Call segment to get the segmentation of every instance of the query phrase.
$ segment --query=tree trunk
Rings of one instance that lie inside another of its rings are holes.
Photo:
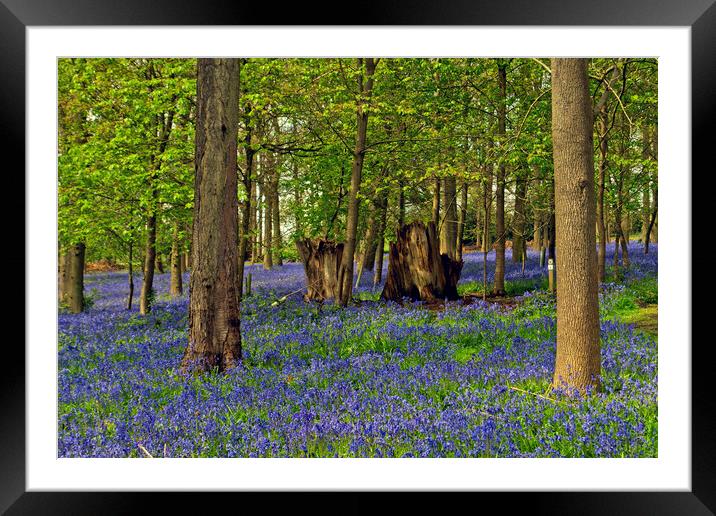
[[[69,275],[71,259],[71,253],[69,249],[65,248],[60,248],[60,254],[58,258],[59,273],[58,274],[59,279],[58,292],[59,305],[66,305],[67,303],[69,287]]]
[[[128,258],[128,284],[129,292],[127,300],[127,310],[131,310],[132,308],[134,290],[133,269],[133,243],[131,240],[129,243]]]
[[[489,252],[492,248],[491,222],[492,208],[493,164],[485,164],[484,169],[486,180],[483,193],[483,209],[484,221],[482,247],[483,252]],[[488,141],[488,150],[492,150],[493,146],[491,141]]]
[[[382,280],[382,276],[384,256],[385,234],[387,219],[387,214],[388,200],[387,191],[384,191],[381,197],[379,197],[380,202],[379,209],[379,219],[377,241],[375,257],[375,262],[373,284],[375,288]]]
[[[163,274],[164,272],[163,263],[161,257],[161,256],[158,252],[155,256],[155,269],[158,273]]]
[[[655,188],[653,192],[654,198],[652,210],[651,215],[647,229],[645,237],[644,250],[644,254],[648,254],[649,250],[649,246],[652,232],[655,225],[657,215],[658,207],[658,190]]]
[[[182,360],[182,370],[204,371],[215,368],[221,371],[234,367],[241,360],[240,301],[241,286],[238,269],[238,195],[237,146],[240,61],[236,59],[199,59],[197,65],[197,105],[195,150],[194,220],[192,237],[193,269],[190,280],[189,325],[189,341]]]
[[[181,267],[181,256],[178,239],[178,227],[175,224],[172,246],[171,257],[170,288],[170,295],[173,297],[177,297],[181,296],[183,291]]]
[[[264,178],[263,185],[265,203],[264,204],[264,234],[263,269],[270,270],[273,266],[273,215],[273,182],[272,178],[275,166],[273,156],[265,155],[263,161],[267,166],[265,171],[263,171]]]
[[[440,224],[440,203],[441,181],[439,177],[435,176],[433,182],[433,197],[432,204],[431,221],[438,227]]]
[[[306,274],[307,284],[307,292],[304,296],[305,301],[317,301],[322,302],[329,299],[338,299],[339,289],[339,274],[344,248],[344,244],[322,239],[304,239],[296,242],[296,246]]]
[[[468,193],[468,186],[466,181],[462,179],[460,189],[461,203],[458,215],[456,245],[456,252],[455,259],[460,262],[463,258],[462,255],[463,251],[464,231],[467,213]]]
[[[351,174],[351,184],[349,194],[346,229],[346,241],[339,276],[340,295],[339,300],[341,306],[346,306],[352,296],[353,276],[359,203],[358,192],[360,187],[363,164],[366,148],[365,148],[368,120],[368,112],[364,108],[364,104],[371,96],[374,80],[374,72],[379,60],[371,58],[357,58],[357,65],[361,71],[357,77],[359,98],[357,102],[356,114],[357,124],[356,139]],[[361,69],[365,60],[365,73]]]
[[[495,265],[494,284],[493,293],[496,295],[505,295],[505,249],[505,177],[506,173],[503,155],[500,159],[497,176],[496,209],[496,243],[495,248],[496,252]],[[498,66],[498,82],[500,93],[500,102],[498,106],[498,133],[500,137],[500,148],[503,152],[506,127],[506,64],[500,63]]]
[[[599,145],[600,152],[599,161],[599,165],[596,214],[597,219],[598,241],[599,245],[597,254],[598,270],[598,282],[603,283],[606,277],[606,250],[607,236],[605,228],[605,220],[604,199],[606,179],[607,156],[608,148],[606,116],[603,110],[598,121]]]
[[[83,280],[85,264],[85,243],[76,243],[70,247],[69,253],[70,255],[68,275],[67,296],[67,302],[70,313],[81,313],[84,309],[84,285]]]
[[[271,204],[273,221],[272,220],[273,238],[274,260],[275,264],[280,266],[283,265],[281,249],[282,245],[282,240],[280,228],[280,217],[279,194],[279,171],[280,169],[277,156],[276,160],[273,175],[272,195],[273,199]]]
[[[405,201],[404,182],[400,180],[399,185],[399,197],[398,202],[399,206],[398,221],[398,228],[402,227],[405,223],[406,204]]]
[[[238,277],[239,285],[243,285],[244,271],[245,260],[250,259],[253,264],[256,260],[256,248],[255,244],[256,224],[256,205],[255,198],[256,192],[255,169],[255,150],[251,147],[253,132],[251,126],[251,108],[249,104],[246,109],[243,119],[246,133],[244,139],[245,166],[242,178],[242,182],[246,198],[241,204],[241,214],[240,237],[238,255]]]
[[[405,296],[414,300],[433,301],[446,299],[453,300],[458,299],[457,287],[463,263],[453,260],[446,254],[440,254],[435,225],[431,222],[426,226],[420,221],[403,226],[398,233],[396,242],[390,244],[388,271],[385,286],[381,298],[400,302]]]
[[[552,59],[552,124],[555,188],[556,230],[558,263],[557,274],[557,350],[553,386],[579,390],[582,394],[589,388],[598,389],[600,382],[601,363],[600,356],[600,335],[596,259],[593,144],[593,124],[592,103],[589,93],[586,59]]]
[[[447,254],[450,258],[454,260],[457,254],[456,250],[457,236],[457,184],[455,176],[449,176],[444,178],[443,189],[443,197],[444,215],[441,221],[440,242],[440,247],[441,253]]]
[[[368,270],[373,271],[377,246],[377,235],[379,230],[378,226],[379,224],[380,210],[377,199],[376,200],[373,207],[371,210],[364,242],[364,248],[361,268]]]
[[[143,274],[143,281],[140,296],[140,315],[146,315],[150,312],[154,294],[153,283],[156,254],[156,213],[152,212],[147,221],[147,235],[145,251]]]
[[[519,174],[516,179],[515,198],[514,213],[512,221],[513,242],[512,251],[512,259],[513,263],[517,263],[521,261],[524,253],[526,252],[526,219],[525,212],[527,189],[527,179],[523,174]]]

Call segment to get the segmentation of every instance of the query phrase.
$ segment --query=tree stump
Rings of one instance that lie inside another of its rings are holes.
[[[306,239],[295,242],[305,270],[307,281],[307,292],[304,296],[305,301],[324,301],[328,299],[337,299],[340,286],[338,278],[343,252],[344,244],[322,239]]]
[[[421,222],[414,222],[402,227],[398,232],[396,242],[390,244],[387,280],[381,298],[388,300],[400,301],[405,297],[429,302],[443,299],[458,300],[457,285],[464,262],[451,259],[447,254],[439,254],[440,244],[434,223],[430,222],[427,226]]]

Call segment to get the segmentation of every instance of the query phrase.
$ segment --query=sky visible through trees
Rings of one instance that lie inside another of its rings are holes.
[[[658,191],[657,172],[657,60],[641,58],[588,59],[366,58],[280,59],[67,58],[58,60],[58,150],[59,456],[140,456],[435,457],[656,456]]]

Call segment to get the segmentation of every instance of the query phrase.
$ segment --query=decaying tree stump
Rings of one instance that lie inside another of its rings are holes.
[[[303,263],[307,280],[307,292],[304,296],[305,301],[323,301],[329,299],[337,299],[340,286],[338,278],[343,252],[344,244],[322,239],[304,239],[296,242],[297,249]]]
[[[421,222],[414,222],[402,227],[398,232],[396,242],[390,245],[387,279],[381,297],[388,300],[400,301],[404,296],[415,300],[432,301],[445,299],[458,300],[457,285],[464,261],[455,261],[446,254],[440,254],[440,244],[434,223],[430,222],[427,226]]]

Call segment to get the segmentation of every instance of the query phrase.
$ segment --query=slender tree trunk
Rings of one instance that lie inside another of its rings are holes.
[[[363,163],[366,150],[365,146],[368,122],[368,112],[363,108],[364,104],[371,95],[374,81],[373,76],[378,60],[371,58],[357,58],[358,69],[362,69],[365,60],[365,73],[361,70],[357,78],[359,98],[356,111],[357,124],[356,141],[353,157],[347,215],[345,251],[342,258],[341,270],[339,275],[340,293],[340,306],[346,306],[352,296],[353,276],[359,203],[358,192],[360,187]]]
[[[239,87],[239,73],[240,63],[238,59],[198,59],[194,205],[194,220],[192,240],[193,266],[190,283],[189,324],[189,341],[182,360],[182,370],[202,371],[216,368],[221,371],[235,366],[241,359],[240,308],[241,287],[238,270],[238,194],[237,149]]]
[[[383,264],[384,258],[385,234],[387,219],[387,214],[388,200],[387,191],[384,191],[379,199],[381,200],[379,207],[380,211],[375,258],[374,276],[373,283],[374,287],[381,283],[382,279]]]
[[[589,92],[586,59],[552,59],[552,124],[555,185],[556,230],[558,260],[557,277],[557,349],[553,386],[579,390],[583,394],[590,388],[597,389],[600,384],[601,363],[600,356],[600,334],[596,261],[593,143],[593,124],[592,103]]]
[[[71,246],[69,252],[70,256],[68,280],[67,297],[68,308],[71,313],[81,313],[84,309],[84,285],[83,280],[85,264],[85,244],[81,242]]]
[[[440,206],[441,184],[441,180],[439,177],[435,176],[433,180],[433,195],[432,206],[431,219],[435,224],[437,228],[440,224]]]
[[[526,249],[526,220],[525,211],[527,191],[527,179],[523,174],[519,174],[516,179],[515,198],[514,214],[512,221],[513,240],[512,255],[512,259],[513,263],[517,263],[521,261]]]
[[[129,292],[127,300],[127,310],[131,310],[133,301],[134,290],[133,269],[133,243],[131,240],[129,243],[128,258],[128,284]]]
[[[277,156],[273,177],[272,193],[273,199],[271,204],[272,206],[272,215],[273,219],[272,223],[273,233],[273,238],[274,260],[276,265],[281,266],[283,265],[281,249],[282,247],[282,240],[280,228],[280,216],[279,193],[279,174],[280,168]]]
[[[155,269],[158,273],[163,274],[164,272],[163,264],[160,253],[156,253],[155,258]]]
[[[379,229],[380,208],[378,205],[378,200],[376,199],[373,207],[370,211],[367,230],[364,241],[364,248],[361,267],[367,270],[373,271],[377,246],[377,236]]]
[[[497,295],[505,295],[505,180],[506,172],[503,155],[500,159],[497,175],[496,210],[496,252],[494,282],[493,294]],[[500,102],[498,106],[498,133],[500,137],[500,148],[503,152],[506,127],[506,65],[502,63],[498,65],[498,82],[500,93]]]
[[[242,180],[243,187],[246,198],[241,204],[241,216],[240,235],[238,259],[239,259],[239,279],[243,282],[244,263],[249,258],[253,264],[256,260],[256,248],[255,244],[256,222],[256,205],[254,201],[256,190],[256,185],[254,179],[254,151],[250,148],[251,142],[251,134],[249,130],[244,142],[245,148],[245,165],[244,174]]]
[[[456,245],[456,260],[458,261],[462,260],[464,237],[464,231],[467,214],[468,192],[468,187],[467,182],[463,179],[461,183],[460,189],[461,203],[458,215]]]
[[[174,230],[171,255],[170,288],[170,295],[173,297],[177,297],[181,296],[183,291],[181,269],[181,256],[178,239],[178,228],[175,224]]]
[[[153,211],[147,220],[147,235],[145,251],[143,274],[143,281],[140,296],[140,315],[146,315],[150,312],[154,294],[153,285],[153,281],[155,268],[156,248],[156,215]]]
[[[441,253],[447,254],[453,261],[456,257],[457,227],[457,184],[455,176],[449,176],[444,178],[443,183],[443,202],[444,212],[443,219],[439,222],[440,226],[440,243]]]
[[[71,254],[69,249],[60,247],[60,255],[58,259],[59,269],[59,276],[58,299],[61,306],[67,304],[69,285],[69,275],[71,259]]]
[[[599,242],[597,255],[598,267],[598,282],[603,283],[606,277],[606,247],[607,237],[605,229],[605,219],[604,200],[606,177],[607,158],[608,146],[606,120],[604,111],[601,111],[598,123],[600,158],[599,159],[599,165],[596,214],[597,219],[598,241]]]
[[[398,202],[399,206],[398,223],[398,228],[401,228],[405,223],[406,204],[405,201],[404,182],[400,180],[399,185],[399,198]]]
[[[273,219],[272,215],[273,211],[273,181],[272,177],[274,173],[275,161],[273,155],[265,155],[263,161],[267,166],[264,175],[264,197],[265,201],[264,206],[264,239],[263,268],[267,270],[273,268],[273,251],[272,247],[273,243]]]
[[[653,194],[654,198],[651,215],[647,229],[645,237],[644,250],[644,254],[648,254],[651,236],[656,220],[658,208],[658,191],[655,187]]]
[[[489,252],[493,244],[491,232],[492,197],[493,177],[493,164],[486,164],[484,172],[486,177],[483,194],[484,202],[483,210],[484,220],[482,247],[484,252]],[[492,150],[493,146],[491,141],[488,141],[488,150]]]

